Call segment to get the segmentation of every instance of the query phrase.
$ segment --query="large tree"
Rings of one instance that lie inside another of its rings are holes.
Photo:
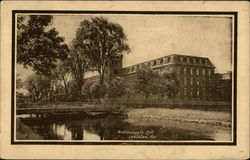
[[[100,77],[100,85],[103,85],[104,77],[104,73],[106,69],[108,61],[117,55],[126,52],[130,52],[129,46],[126,42],[127,38],[123,30],[122,26],[116,23],[110,22],[106,19],[102,17],[96,17],[84,20],[80,24],[80,26],[77,30],[75,39],[73,41],[73,47],[77,50],[81,50],[84,55],[85,53],[90,61],[91,67],[99,73]]]
[[[68,66],[73,78],[72,95],[73,100],[81,100],[82,96],[82,92],[81,91],[84,84],[84,77],[86,72],[89,71],[90,71],[89,60],[87,56],[83,51],[81,48],[75,48],[73,45],[70,50],[68,59],[65,62],[65,66]]]
[[[64,38],[59,36],[59,34],[55,28],[51,28],[50,26],[53,16],[47,15],[32,15],[28,16],[18,16],[17,19],[17,62],[24,65],[25,67],[30,66],[35,72],[40,73],[46,75],[50,75],[52,69],[56,68],[56,63],[58,59],[63,60],[67,58],[68,46],[62,42],[64,42]]]

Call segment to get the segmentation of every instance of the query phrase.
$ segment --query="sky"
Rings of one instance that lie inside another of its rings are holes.
[[[224,73],[232,70],[231,57],[232,49],[232,36],[231,32],[232,28],[232,20],[230,17],[216,16],[198,16],[164,15],[134,15],[124,14],[100,15],[94,14],[96,15],[54,15],[52,23],[50,27],[55,27],[59,34],[65,38],[65,42],[70,45],[71,41],[75,36],[76,31],[79,26],[80,22],[94,16],[101,16],[108,19],[108,21],[114,22],[119,24],[123,27],[124,31],[128,38],[127,42],[132,52],[124,55],[123,62],[124,67],[132,65],[149,60],[173,54],[191,55],[195,56],[208,57],[215,66],[218,73]],[[27,75],[32,74],[32,71],[24,69],[18,65],[17,72],[21,74],[21,79],[26,79]]]

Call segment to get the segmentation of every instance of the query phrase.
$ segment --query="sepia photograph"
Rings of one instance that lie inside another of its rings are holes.
[[[232,12],[134,12],[104,11],[94,12],[78,11],[80,12],[66,11],[59,12],[45,11],[41,12],[15,11],[12,18],[13,24],[12,32],[13,62],[12,78],[13,82],[12,113],[12,143],[49,143],[64,143],[71,144],[75,143],[90,144],[219,144],[236,144],[236,94],[236,40],[236,14]]]

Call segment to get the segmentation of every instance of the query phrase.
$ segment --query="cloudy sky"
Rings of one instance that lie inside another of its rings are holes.
[[[106,18],[112,22],[119,23],[123,28],[128,38],[128,43],[131,49],[131,54],[124,55],[123,66],[128,66],[156,58],[172,54],[178,54],[208,57],[216,67],[216,71],[220,73],[231,71],[231,49],[232,37],[231,33],[232,27],[231,18],[220,16],[200,16],[154,15],[93,15],[96,16],[101,16]],[[75,33],[81,21],[85,19],[89,19],[92,15],[55,15],[51,27],[55,27],[61,36],[65,37],[65,41],[68,45],[75,36]],[[25,78],[23,73],[31,73],[31,71],[28,72],[20,67],[17,67],[17,72],[23,74],[23,78]]]

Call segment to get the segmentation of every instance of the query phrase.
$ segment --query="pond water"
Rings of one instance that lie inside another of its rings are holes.
[[[17,116],[18,120],[27,127],[31,130],[27,132],[26,139],[32,140],[36,139],[53,140],[201,140],[224,141],[231,141],[231,127],[226,127],[213,125],[192,123],[173,121],[162,120],[142,119],[130,118],[122,116],[113,116],[107,115],[103,116],[86,116],[78,117],[74,115],[68,116],[55,117],[37,118],[33,118],[27,115]],[[29,136],[30,133],[38,135],[36,137]],[[17,126],[17,134],[19,131],[20,126]],[[18,135],[16,139],[19,139]]]

